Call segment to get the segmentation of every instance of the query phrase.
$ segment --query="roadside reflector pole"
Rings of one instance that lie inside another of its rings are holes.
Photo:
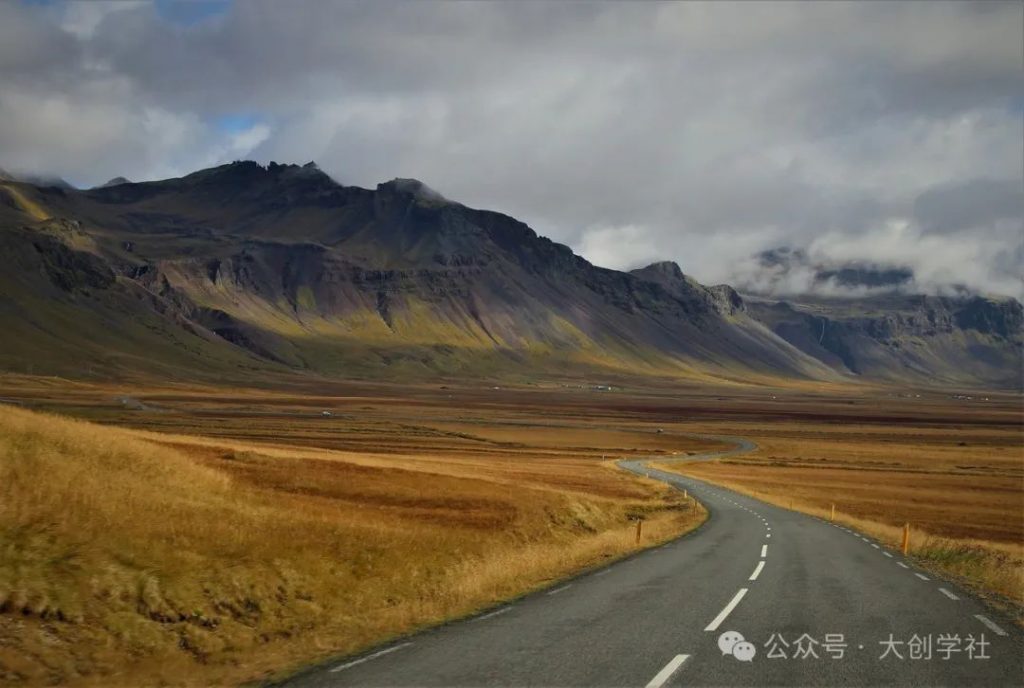
[[[833,502],[831,505],[831,510],[830,521],[834,521],[835,519],[835,505]]]
[[[908,521],[904,526],[903,530],[902,547],[902,551],[903,555],[908,555],[909,546],[910,526]]]
[[[643,521],[638,518],[636,528],[636,543],[639,544],[641,540],[642,529],[642,525]]]

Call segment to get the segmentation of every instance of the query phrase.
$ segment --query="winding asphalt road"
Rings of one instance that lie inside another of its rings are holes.
[[[774,506],[700,481],[650,468],[641,460],[624,460],[618,465],[689,491],[706,505],[711,515],[701,528],[674,541],[474,617],[414,635],[358,656],[340,659],[292,677],[287,686],[676,686],[1024,686],[1024,633],[955,585],[918,569],[898,553],[845,528]],[[755,445],[741,438],[717,438],[734,442],[734,449],[687,458],[704,460],[751,451]],[[733,654],[723,654],[718,642],[724,634],[740,633],[751,646],[732,645]]]

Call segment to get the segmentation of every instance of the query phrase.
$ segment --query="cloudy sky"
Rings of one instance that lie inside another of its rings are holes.
[[[0,168],[59,175],[84,187],[121,175],[137,180],[168,177],[237,158],[300,163],[313,160],[342,183],[368,186],[398,176],[419,178],[451,199],[512,214],[602,266],[625,268],[670,258],[703,282],[751,281],[751,254],[780,245],[802,248],[817,262],[868,261],[911,266],[921,290],[954,283],[1019,296],[1024,292],[1024,3],[689,3],[281,2],[72,2],[29,0],[0,3]],[[807,275],[793,274],[775,287],[799,291]]]

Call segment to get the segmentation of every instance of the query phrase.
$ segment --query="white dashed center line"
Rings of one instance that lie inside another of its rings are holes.
[[[686,661],[690,655],[676,655],[646,686],[646,688],[659,688],[667,682],[679,669]]]
[[[767,550],[768,546],[769,545],[766,544],[762,545],[761,552],[760,556],[763,558],[767,556]]]
[[[756,581],[764,567],[766,562],[762,560],[758,562],[758,563],[755,569],[749,578],[750,581]]]
[[[342,664],[330,670],[331,673],[338,672],[376,658],[393,652],[413,644],[410,641],[396,646],[382,650],[362,658]]]
[[[1008,633],[992,621],[983,615],[979,614],[974,616],[987,627],[998,635],[1001,636],[1006,636]]]
[[[748,591],[748,588],[741,588],[733,598],[726,606],[704,630],[707,632],[715,631],[719,626],[728,616],[739,603]]]

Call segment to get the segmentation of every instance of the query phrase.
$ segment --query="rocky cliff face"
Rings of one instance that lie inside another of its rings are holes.
[[[690,305],[690,311],[694,313],[713,312],[723,315],[734,315],[746,311],[742,297],[729,285],[720,285],[705,287],[692,278],[685,275],[676,263],[669,261],[662,261],[634,270],[629,273],[644,281],[659,285],[674,297]]]
[[[507,215],[467,207],[447,199],[416,180],[395,179],[371,190],[338,185],[312,163],[301,166],[240,162],[161,182],[115,184],[85,191],[19,185],[11,206],[0,206],[0,229],[8,242],[21,248],[43,241],[45,257],[21,265],[9,281],[7,314],[44,331],[32,294],[46,292],[65,318],[87,321],[81,332],[104,331],[100,323],[134,332],[137,323],[149,323],[126,343],[92,335],[79,343],[82,351],[99,342],[117,360],[139,360],[132,347],[174,351],[179,360],[201,351],[212,367],[294,369],[332,375],[545,374],[597,370],[752,380],[785,377],[835,380],[840,373],[873,374],[858,348],[864,339],[884,347],[929,327],[943,333],[974,331],[996,350],[1020,328],[1019,306],[977,303],[954,307],[944,303],[874,312],[867,316],[820,312],[793,305],[748,302],[729,286],[704,287],[670,263],[659,263],[628,273],[599,268]],[[73,222],[77,239],[46,230],[46,222]],[[922,373],[943,360],[920,362]]]
[[[994,299],[977,296],[968,299],[955,309],[954,319],[958,327],[1009,339],[1019,338],[1024,325],[1024,309],[1019,301],[1012,299]]]
[[[748,301],[752,313],[781,337],[801,350],[838,369],[878,379],[925,379],[952,384],[981,383],[1001,387],[1019,387],[1022,356],[1022,307],[1016,300],[980,297],[956,298],[924,296],[906,296],[890,294],[866,299],[806,299],[775,302],[751,297]]]

